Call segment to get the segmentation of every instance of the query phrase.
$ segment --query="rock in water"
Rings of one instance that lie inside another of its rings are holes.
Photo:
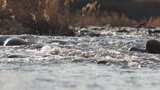
[[[11,38],[8,36],[0,36],[0,45],[3,45],[6,39]]]
[[[28,45],[30,43],[25,41],[25,40],[18,38],[11,37],[9,38],[8,38],[4,41],[3,46],[8,46],[21,45]]]
[[[160,54],[160,41],[156,40],[148,40],[146,44],[146,48],[145,49],[141,49],[136,47],[132,47],[128,50],[131,51],[144,52],[156,54]]]
[[[128,50],[130,51],[134,51],[141,52],[146,52],[146,50],[145,49],[141,49],[136,47],[132,47]]]
[[[148,40],[146,44],[146,51],[149,53],[159,53],[160,55],[160,41],[156,40]]]

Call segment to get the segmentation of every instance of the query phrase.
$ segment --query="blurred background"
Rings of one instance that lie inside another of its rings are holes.
[[[159,27],[160,25],[160,1],[158,0],[0,0],[0,13],[1,11],[0,18],[3,18],[1,19],[7,18],[14,19],[14,23],[16,20],[16,23],[20,23],[21,26],[26,28],[27,26],[27,30],[23,30],[19,33],[27,33],[32,32],[32,34],[55,34],[70,35],[74,35],[73,31],[68,28],[70,26],[78,26],[99,25],[104,25],[109,24],[115,26],[130,26],[135,27],[141,25],[144,27]],[[3,34],[10,33],[9,30],[13,33],[13,29],[11,27],[11,29],[3,31],[4,33],[0,32]],[[20,32],[18,31],[14,29],[14,32]],[[17,26],[21,27],[19,25],[19,24]]]

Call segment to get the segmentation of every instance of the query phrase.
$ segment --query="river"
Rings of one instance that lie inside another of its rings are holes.
[[[87,32],[83,29],[76,31],[78,32],[77,36],[72,37],[66,36],[48,36],[26,35],[11,35],[15,37],[25,38],[23,39],[36,43],[28,46],[0,46],[0,84],[1,90],[136,90],[159,90],[160,88],[159,83],[160,85],[160,54],[153,54],[137,52],[129,51],[132,46],[135,46],[141,48],[145,48],[145,43],[150,39],[160,39],[159,34],[148,34],[148,29],[141,28],[138,32],[136,28],[125,27],[126,30],[116,31],[120,29],[115,28],[103,27],[90,27],[86,28]],[[153,30],[157,30],[160,28],[156,28]],[[96,32],[90,32],[88,30],[94,31]],[[105,64],[98,62],[104,62],[105,60]]]

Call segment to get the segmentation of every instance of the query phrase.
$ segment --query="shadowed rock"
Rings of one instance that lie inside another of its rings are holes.
[[[141,52],[146,52],[146,50],[145,49],[141,49],[136,47],[132,47],[128,50],[130,51],[134,51]]]
[[[103,60],[101,61],[97,61],[97,64],[107,64],[109,62],[107,61]]]
[[[7,58],[26,58],[26,56],[20,55],[8,55]]]
[[[148,30],[148,34],[151,34],[160,33],[160,30]]]
[[[146,51],[149,53],[160,53],[160,41],[154,40],[149,40],[146,44]]]
[[[0,39],[0,45],[3,45],[6,39],[11,37],[7,36],[1,36]]]
[[[116,32],[123,33],[129,33],[129,31],[125,29],[121,29]]]
[[[21,45],[29,45],[30,43],[20,38],[13,37],[5,36],[1,36],[0,39],[0,45],[7,46]]]
[[[142,49],[135,47],[130,48],[129,51],[135,51],[140,52],[144,52],[156,54],[160,54],[160,41],[156,40],[148,40],[146,44],[146,49]]]
[[[6,39],[3,45],[4,46],[8,46],[21,45],[28,45],[29,43],[22,39],[18,38],[10,38]]]

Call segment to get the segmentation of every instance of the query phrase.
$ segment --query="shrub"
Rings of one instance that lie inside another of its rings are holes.
[[[73,31],[68,28],[68,22],[67,24],[62,14],[64,13],[64,7],[62,2],[64,1],[62,0],[7,0],[7,9],[11,9],[13,14],[14,14],[16,20],[17,20],[22,23],[25,27],[30,27],[34,29],[34,32],[32,33],[39,34],[56,35],[72,35],[74,34]]]

